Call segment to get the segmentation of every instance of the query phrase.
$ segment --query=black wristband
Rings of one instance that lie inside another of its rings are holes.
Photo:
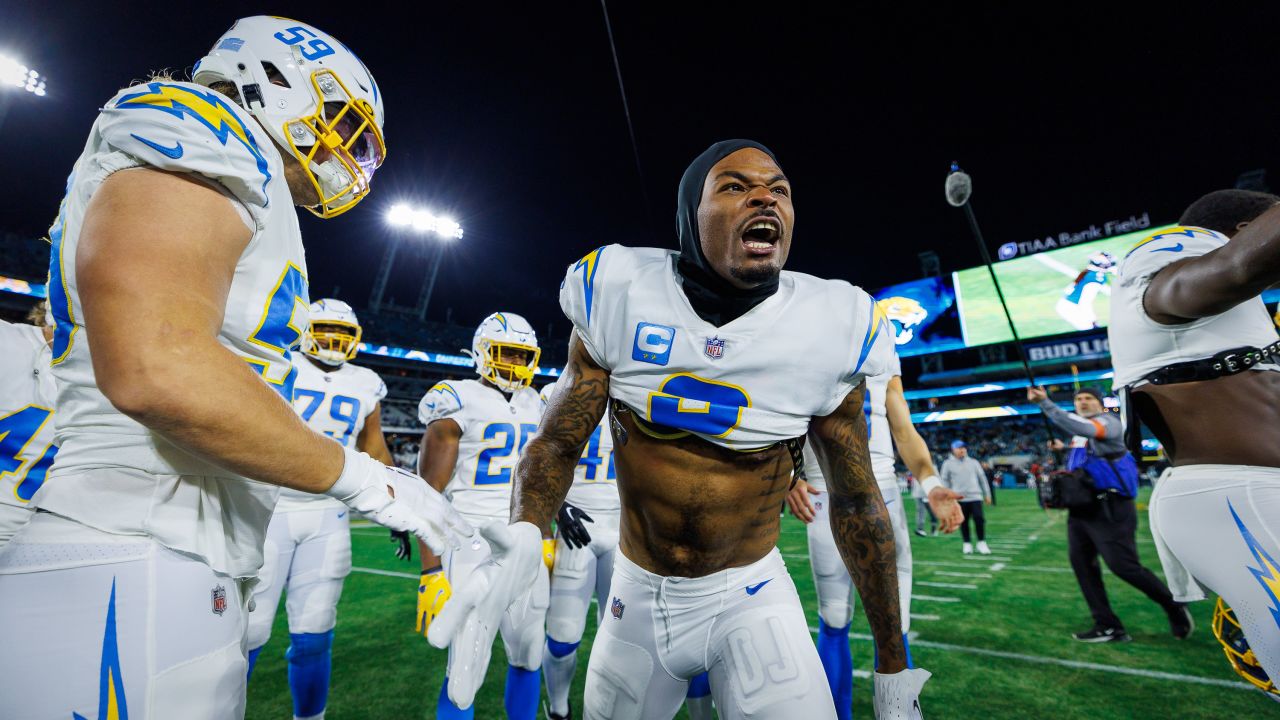
[[[422,576],[425,576],[429,574],[433,574],[442,571],[442,565],[437,565],[432,568],[423,570],[421,573]]]

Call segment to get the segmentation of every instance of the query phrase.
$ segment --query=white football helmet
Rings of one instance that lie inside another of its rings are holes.
[[[521,316],[511,313],[496,312],[485,318],[475,332],[470,353],[478,374],[504,391],[509,393],[530,385],[534,376],[540,356],[536,334],[531,325]],[[527,351],[525,363],[506,362],[502,359],[503,349]]]
[[[220,81],[234,84],[239,93],[240,105],[255,117],[278,145],[293,152],[317,191],[320,203],[309,210],[326,219],[348,211],[369,193],[371,177],[387,155],[383,137],[384,111],[379,88],[364,64],[343,43],[305,23],[280,17],[256,16],[238,20],[194,67],[193,82],[207,86]]]
[[[1090,256],[1088,260],[1088,269],[1092,271],[1101,272],[1107,272],[1113,270],[1116,264],[1114,256],[1109,251],[1101,251]]]
[[[303,338],[301,350],[305,355],[327,365],[338,367],[356,356],[362,333],[356,314],[348,304],[340,300],[327,298],[315,301],[309,306],[310,324]]]

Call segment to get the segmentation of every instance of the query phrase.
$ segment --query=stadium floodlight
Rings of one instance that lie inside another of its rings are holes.
[[[7,56],[0,55],[0,87],[20,88],[31,94],[38,96],[46,96],[46,81],[39,73],[17,60]]]
[[[418,233],[431,233],[443,239],[459,239],[463,237],[463,230],[457,222],[449,218],[435,215],[426,210],[418,209],[403,203],[398,203],[390,208],[386,215],[386,220],[392,227],[409,228]]]
[[[451,218],[437,215],[406,203],[396,203],[386,211],[385,221],[394,228],[408,230],[420,235],[431,234],[446,242],[436,242],[428,260],[429,268],[426,282],[421,286],[418,302],[413,310],[421,320],[425,318],[447,241],[461,239],[464,233],[460,225]],[[393,241],[387,246],[370,297],[369,306],[376,311],[393,305],[383,303],[384,293],[401,243]]]

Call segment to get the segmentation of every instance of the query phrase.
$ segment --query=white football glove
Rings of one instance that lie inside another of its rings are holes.
[[[874,676],[874,707],[876,720],[922,720],[922,713],[919,700],[919,695],[924,684],[932,675],[924,669],[908,669],[892,674],[883,674],[876,672]]]
[[[442,555],[448,547],[458,547],[475,532],[443,497],[418,476],[400,469],[387,466],[364,453],[345,447],[346,461],[340,478],[324,494],[336,498],[371,521],[392,529],[411,532],[425,542],[435,554]]]
[[[538,527],[529,522],[518,522],[510,525],[495,521],[481,528],[480,534],[489,542],[491,558],[455,586],[452,597],[429,627],[428,640],[434,647],[451,649],[448,667],[448,697],[457,707],[464,708],[471,706],[488,668],[493,642],[505,612],[522,594],[531,591],[538,573],[542,571],[542,534]]]

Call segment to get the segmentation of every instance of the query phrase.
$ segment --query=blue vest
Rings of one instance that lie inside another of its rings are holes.
[[[1139,474],[1136,462],[1131,454],[1127,452],[1120,458],[1110,461],[1089,452],[1088,448],[1071,448],[1067,460],[1067,470],[1083,468],[1093,481],[1096,488],[1100,491],[1111,491],[1127,498],[1133,498],[1137,496]]]

